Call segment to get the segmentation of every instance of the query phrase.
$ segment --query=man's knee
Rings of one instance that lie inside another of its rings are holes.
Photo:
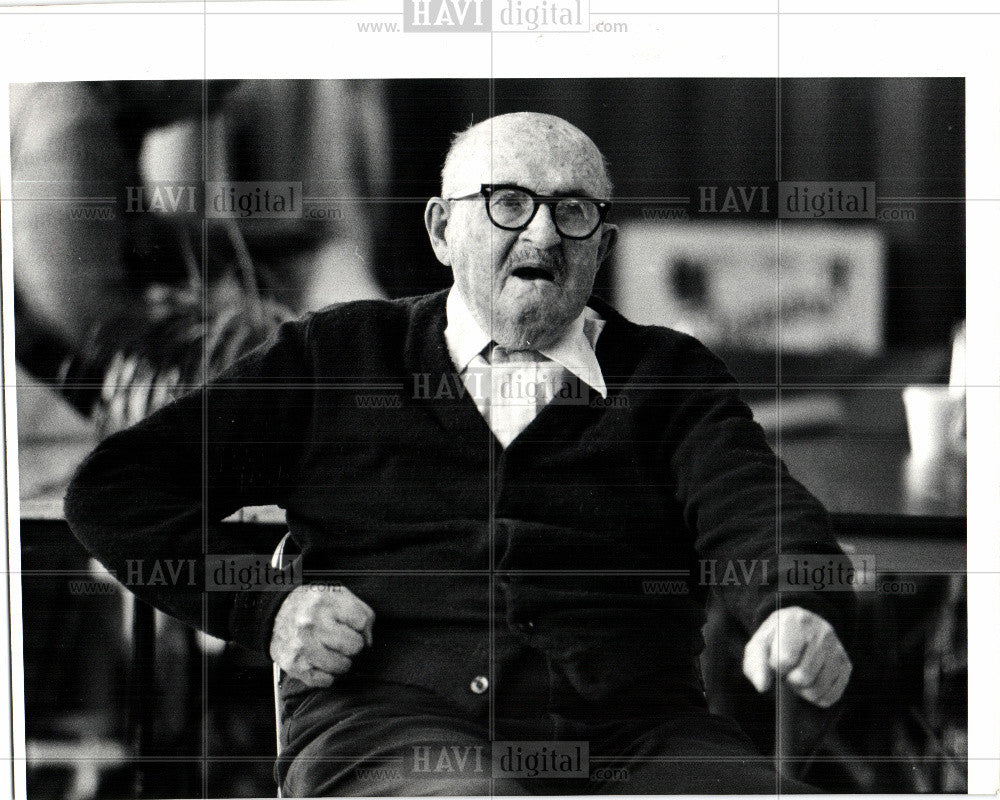
[[[291,760],[286,773],[283,788],[286,796],[303,797],[334,796],[459,796],[526,795],[532,793],[518,782],[508,778],[491,779],[491,758],[489,742],[467,732],[424,724],[413,724],[412,719],[409,725],[395,725],[384,731],[349,737],[329,728],[299,751]]]
[[[476,777],[447,777],[422,775],[409,772],[394,764],[356,766],[341,774],[335,781],[331,781],[329,773],[310,775],[308,769],[298,769],[294,766],[289,772],[283,787],[283,794],[287,797],[309,797],[332,796],[357,797],[365,796],[378,797],[404,796],[419,797],[452,796],[522,796],[531,794],[522,783],[509,779],[491,780],[488,776]]]
[[[522,783],[509,779],[492,780],[488,778],[431,779],[411,780],[401,787],[400,796],[521,796],[531,794]]]

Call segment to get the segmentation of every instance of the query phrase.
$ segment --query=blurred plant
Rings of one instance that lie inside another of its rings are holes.
[[[141,305],[126,316],[105,321],[94,330],[74,360],[78,372],[94,374],[96,366],[101,375],[99,392],[92,407],[93,419],[101,437],[133,424],[160,407],[212,379],[239,358],[265,342],[278,325],[294,316],[288,308],[260,294],[253,264],[239,229],[234,220],[225,220],[225,228],[236,260],[209,283],[199,266],[187,233],[183,241],[188,278],[183,286],[155,284],[146,289]]]

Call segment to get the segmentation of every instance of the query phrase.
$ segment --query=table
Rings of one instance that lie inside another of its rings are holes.
[[[918,460],[911,457],[906,439],[897,432],[880,434],[845,432],[806,437],[784,437],[772,443],[794,476],[819,498],[830,511],[842,545],[856,553],[874,554],[879,571],[910,573],[964,573],[966,569],[966,465],[963,457],[947,456],[931,460]]]

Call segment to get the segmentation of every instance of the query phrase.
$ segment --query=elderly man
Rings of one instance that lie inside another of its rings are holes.
[[[435,255],[455,274],[452,290],[424,297],[344,304],[284,325],[274,340],[212,383],[103,443],[83,464],[67,495],[66,512],[75,533],[120,576],[126,559],[208,558],[196,586],[133,586],[158,607],[216,635],[266,653],[283,669],[284,749],[276,769],[288,795],[775,792],[778,776],[733,723],[708,712],[698,669],[706,575],[742,564],[742,579],[716,590],[752,636],[743,657],[746,677],[762,692],[780,676],[806,700],[828,707],[843,693],[852,667],[835,632],[850,612],[850,593],[779,592],[775,580],[779,513],[782,552],[839,557],[822,508],[778,463],[722,364],[694,339],[665,328],[636,326],[591,294],[596,273],[612,247],[616,228],[605,220],[611,188],[604,159],[590,138],[562,118],[518,112],[488,119],[457,136],[444,164],[441,196],[428,201],[424,219]],[[245,505],[279,503],[301,552],[305,585],[269,592],[203,585],[218,554],[269,553],[274,545],[219,521]],[[783,781],[784,792],[809,789]]]

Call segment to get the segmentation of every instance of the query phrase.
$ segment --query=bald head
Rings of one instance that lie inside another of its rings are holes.
[[[522,162],[530,156],[542,182],[546,182],[547,174],[575,174],[581,183],[580,190],[597,197],[610,198],[612,187],[605,159],[593,141],[578,128],[557,116],[532,112],[515,112],[490,118],[472,126],[454,137],[442,170],[442,196],[447,197],[477,190],[482,183],[507,183],[504,172],[510,165]]]

